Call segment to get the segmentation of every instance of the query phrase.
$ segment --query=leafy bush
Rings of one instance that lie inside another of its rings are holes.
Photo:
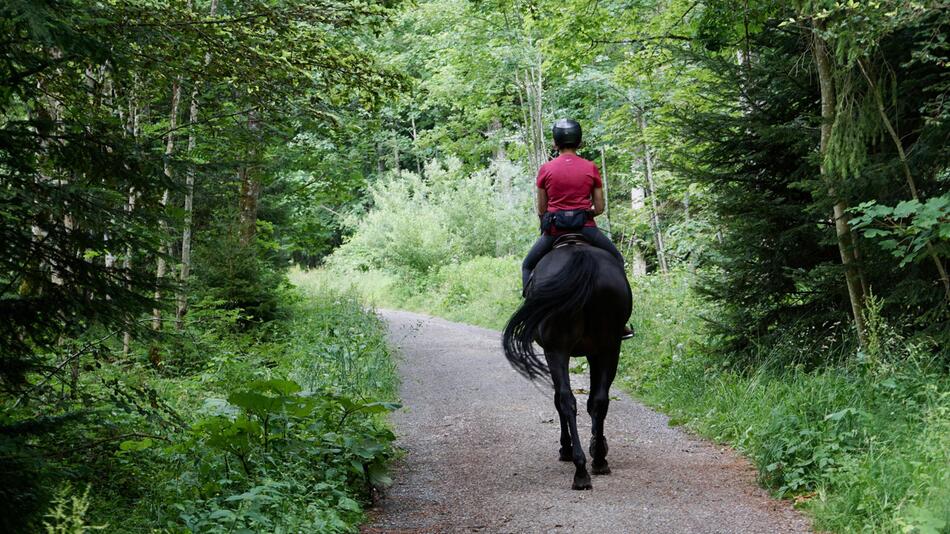
[[[177,502],[181,522],[188,530],[206,532],[228,532],[236,530],[271,531],[279,526],[287,529],[326,532],[347,530],[362,519],[361,505],[352,497],[367,493],[371,486],[389,484],[385,464],[393,455],[391,431],[370,415],[392,410],[399,405],[383,402],[359,402],[327,390],[320,392],[303,392],[297,383],[286,380],[272,379],[252,382],[229,395],[227,400],[211,398],[206,401],[206,415],[194,424],[188,440],[170,449],[171,453],[195,458],[197,469],[169,481],[170,502]],[[124,442],[124,451],[138,448],[142,442]]]
[[[291,273],[295,284],[358,292],[365,301],[376,305],[431,313],[448,319],[500,330],[521,300],[520,258],[510,257],[497,258],[477,257],[463,262],[444,265],[425,276],[410,281],[378,270],[364,272],[344,271],[329,269]]]
[[[851,210],[858,216],[851,220],[851,225],[869,239],[876,240],[878,245],[900,260],[899,266],[903,267],[909,263],[922,261],[931,252],[942,260],[950,254],[950,193],[944,193],[942,196],[931,198],[923,203],[917,200],[902,201],[893,207],[882,205],[874,201],[865,202]]]
[[[348,270],[378,269],[393,273],[408,281],[431,274],[442,266],[481,256],[501,256],[523,253],[529,245],[537,224],[530,206],[531,180],[509,162],[496,161],[486,170],[464,175],[459,160],[450,157],[445,163],[433,161],[426,166],[424,177],[405,171],[388,176],[371,187],[372,204],[370,209],[352,224],[354,231],[349,240],[333,254],[329,262],[334,268]]]
[[[386,465],[394,454],[393,436],[381,415],[395,407],[396,371],[384,340],[382,322],[349,295],[310,288],[298,290],[299,298],[282,300],[285,319],[234,328],[240,319],[238,310],[223,311],[212,302],[197,303],[187,318],[180,341],[163,344],[165,359],[158,371],[148,357],[149,339],[145,347],[134,343],[129,359],[77,359],[77,385],[39,390],[60,405],[63,415],[49,414],[61,421],[45,447],[62,453],[48,460],[37,491],[54,483],[89,486],[88,494],[63,494],[49,502],[37,495],[38,505],[46,509],[48,528],[89,529],[89,525],[108,525],[108,531],[146,532],[155,530],[215,532],[256,531],[352,532],[363,518],[362,508],[374,486],[387,484]],[[35,531],[45,528],[42,510],[29,523]],[[119,347],[101,344],[93,350],[114,355]]]
[[[508,257],[499,258],[479,257],[462,263],[443,266],[431,279],[431,291],[420,296],[417,304],[418,308],[452,320],[498,329],[502,327],[512,312],[520,303],[521,297],[520,258]]]

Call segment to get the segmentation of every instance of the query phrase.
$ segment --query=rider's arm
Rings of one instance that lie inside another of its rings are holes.
[[[605,201],[603,192],[603,188],[594,188],[592,192],[593,210],[594,216],[597,216],[604,212],[605,206]]]
[[[539,217],[543,216],[547,212],[548,198],[547,193],[545,189],[539,187],[536,190],[536,199],[537,213]]]

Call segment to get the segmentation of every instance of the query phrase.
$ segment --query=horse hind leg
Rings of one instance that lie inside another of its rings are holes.
[[[568,367],[569,358],[568,354],[550,353],[546,351],[545,355],[551,374],[555,390],[555,397],[558,411],[566,420],[570,437],[572,457],[575,467],[575,472],[572,484],[572,490],[586,490],[592,488],[590,475],[586,467],[586,457],[580,442],[576,422],[576,400],[571,390]]]
[[[619,358],[619,346],[617,350],[588,358],[591,380],[591,388],[587,406],[592,422],[592,434],[589,451],[592,459],[591,472],[596,475],[608,475],[611,471],[606,456],[608,452],[607,440],[604,434],[604,425],[610,401],[609,394],[609,389],[615,377]]]
[[[560,426],[560,439],[559,460],[565,462],[573,462],[573,446],[570,433],[567,414],[561,408],[560,393],[555,390],[555,406],[557,410]]]

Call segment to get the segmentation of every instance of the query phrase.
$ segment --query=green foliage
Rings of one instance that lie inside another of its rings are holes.
[[[78,358],[80,372],[72,390],[42,389],[32,394],[59,408],[42,440],[28,446],[6,438],[0,454],[31,461],[25,453],[39,446],[60,452],[31,467],[35,473],[33,501],[22,501],[41,510],[35,515],[25,513],[18,530],[47,523],[59,529],[108,524],[108,530],[134,532],[155,529],[208,532],[297,530],[317,532],[352,532],[363,517],[362,508],[372,488],[388,484],[387,463],[394,456],[393,435],[384,422],[385,414],[399,405],[394,403],[397,375],[383,338],[384,330],[379,320],[347,294],[310,288],[303,298],[282,300],[284,320],[250,323],[239,329],[240,313],[198,303],[189,315],[181,341],[162,345],[165,362],[156,371],[146,345],[133,344],[133,358],[111,361],[86,354]],[[89,487],[81,501],[73,492],[46,502],[43,493],[48,484]],[[118,347],[107,342],[95,346],[98,353],[117,354]]]
[[[500,330],[521,301],[520,258],[512,257],[493,258],[489,257],[477,257],[457,264],[445,265],[428,276],[407,282],[380,271],[349,272],[341,273],[332,267],[314,271],[294,273],[292,277],[297,284],[335,288],[358,293],[364,301],[380,306],[420,311],[453,320]]]
[[[535,232],[536,218],[530,214],[528,187],[530,180],[508,161],[496,161],[489,169],[468,174],[463,171],[459,160],[450,157],[444,164],[434,161],[427,165],[425,178],[406,171],[382,180],[371,187],[372,206],[356,223],[353,235],[334,255],[330,262],[342,268],[353,270],[382,269],[397,275],[408,281],[429,275],[446,265],[480,256],[505,256],[527,249],[531,235]]]
[[[835,344],[854,336],[848,328],[849,301],[831,216],[833,197],[817,166],[819,108],[815,104],[818,93],[816,78],[794,75],[806,50],[800,32],[811,30],[769,23],[747,38],[756,51],[755,61],[738,65],[718,57],[690,56],[715,75],[701,81],[707,100],[688,104],[675,112],[677,133],[692,142],[678,148],[677,170],[710,192],[707,204],[722,235],[706,257],[713,268],[704,270],[700,282],[701,293],[717,303],[720,314],[715,321],[721,349],[732,358],[740,351],[748,356],[737,364],[759,365],[764,354],[797,344],[803,357],[786,363],[826,364],[815,350],[831,339]],[[928,139],[932,135],[945,135],[939,126],[924,127],[919,109],[901,101],[887,112],[898,114],[900,123],[920,125],[918,141],[921,152],[908,163],[920,190],[932,191],[932,215],[919,220],[926,228],[917,228],[902,218],[903,229],[895,229],[893,217],[877,208],[856,223],[869,241],[857,240],[864,283],[885,299],[885,313],[912,332],[942,340],[947,320],[943,295],[934,289],[941,279],[932,261],[919,261],[937,223],[945,181],[940,177],[945,160]],[[848,143],[862,156],[849,162],[843,151],[835,152],[836,163],[852,169],[824,167],[845,204],[868,207],[898,205],[907,210],[916,204],[907,200],[906,181],[894,144],[878,129],[876,134],[859,133]],[[907,56],[905,36],[895,32],[880,41],[878,51],[892,65],[900,65],[894,92],[925,99],[915,81],[926,77],[931,67],[902,63]],[[855,134],[855,118],[880,123],[876,107],[842,101],[836,128]],[[899,246],[913,257],[910,261],[895,260],[891,252],[872,245],[868,241]],[[846,84],[867,83],[853,76]],[[923,309],[927,319],[917,321]],[[901,236],[884,235],[893,230]]]
[[[107,529],[108,525],[100,525],[92,526],[86,524],[85,517],[90,505],[88,486],[81,494],[74,494],[70,485],[65,485],[52,501],[50,510],[46,514],[43,524],[46,534],[83,534]]]
[[[213,453],[198,455],[197,477],[180,477],[174,483],[174,502],[186,503],[179,516],[187,529],[202,531],[228,531],[233,529],[270,530],[279,527],[334,531],[346,530],[361,519],[361,507],[352,497],[372,486],[389,484],[385,463],[394,455],[390,443],[395,436],[371,416],[399,408],[395,403],[356,401],[327,389],[321,392],[303,392],[298,384],[290,380],[270,379],[253,381],[230,394],[226,400],[210,398],[205,401],[205,415],[193,425],[190,439],[174,449],[179,454],[208,447]],[[314,504],[322,506],[321,514],[310,515]],[[241,470],[233,471],[228,467],[230,458]],[[298,506],[307,512],[294,511]]]
[[[0,476],[0,530],[39,529],[39,515],[62,478],[86,479],[97,468],[116,488],[96,488],[94,500],[130,489],[138,467],[112,465],[101,454],[139,422],[155,434],[137,441],[141,446],[181,430],[192,413],[180,414],[156,392],[153,382],[171,377],[186,380],[214,365],[237,384],[247,381],[249,369],[232,354],[245,355],[241,342],[256,344],[269,327],[255,327],[279,316],[288,289],[284,274],[292,254],[309,261],[339,239],[339,224],[306,208],[315,200],[334,208],[354,203],[357,194],[336,195],[351,189],[361,165],[335,165],[309,150],[315,138],[328,142],[358,138],[360,129],[342,127],[342,117],[364,117],[386,93],[402,86],[403,78],[377,61],[366,42],[390,14],[390,3],[241,0],[235,2],[119,0],[101,3],[83,0],[13,1],[0,4],[0,29],[5,37],[0,52]],[[342,170],[327,174],[323,188],[312,187],[300,177],[321,176],[328,167]],[[323,239],[304,240],[311,229],[318,229]],[[154,315],[153,329],[146,328],[146,312]],[[187,317],[187,304],[198,305],[193,318]],[[79,461],[79,453],[89,449],[89,460]],[[189,263],[186,244],[196,251]]]
[[[921,261],[934,251],[940,259],[950,257],[950,197],[950,193],[946,193],[942,196],[931,198],[924,202],[916,200],[903,201],[892,207],[878,204],[874,201],[863,203],[851,210],[858,215],[849,222],[867,238],[900,260],[900,266],[904,267],[910,263]]]
[[[223,309],[240,311],[243,320],[273,320],[279,311],[282,295],[288,289],[285,275],[280,264],[286,261],[276,243],[267,239],[266,231],[259,231],[253,246],[243,245],[237,236],[233,225],[227,224],[222,228],[210,227],[196,246],[194,257],[195,265],[195,279],[191,283],[191,289],[196,298],[215,302]],[[227,222],[231,218],[221,217]]]
[[[727,355],[709,352],[703,317],[716,314],[690,290],[691,280],[686,272],[667,277],[655,276],[633,279],[636,298],[633,321],[638,336],[626,343],[621,361],[621,382],[643,399],[671,414],[671,424],[683,424],[705,435],[734,446],[752,458],[759,471],[760,480],[779,495],[791,497],[815,514],[816,528],[832,531],[938,531],[950,518],[947,502],[950,456],[945,444],[950,437],[950,384],[945,373],[929,354],[930,347],[906,340],[879,315],[881,303],[870,306],[868,322],[874,341],[859,359],[811,371],[804,366],[775,365],[799,358],[782,352],[799,348],[794,344],[766,349],[758,358],[766,364],[740,372],[733,371]],[[825,346],[824,360],[835,361],[841,346]]]

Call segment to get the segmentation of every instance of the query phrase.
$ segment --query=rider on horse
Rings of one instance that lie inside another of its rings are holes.
[[[523,261],[522,268],[523,289],[526,290],[533,270],[543,256],[553,248],[558,237],[568,233],[579,233],[592,245],[606,250],[623,265],[624,259],[612,241],[597,228],[594,217],[604,212],[605,204],[602,180],[597,166],[592,162],[578,156],[576,151],[581,146],[582,132],[578,122],[568,119],[560,119],[553,125],[553,137],[560,156],[540,166],[536,181],[537,212],[541,221],[541,234]],[[633,333],[626,328],[622,337],[627,340]]]

